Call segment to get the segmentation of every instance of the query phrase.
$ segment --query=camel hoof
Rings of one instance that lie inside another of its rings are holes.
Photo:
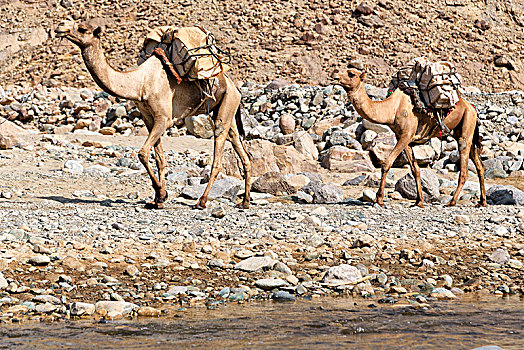
[[[144,209],[164,209],[164,205],[163,203],[153,202],[151,203],[146,203],[144,207],[146,208]]]
[[[456,205],[456,202],[453,202],[451,201],[449,202],[444,206],[448,207],[452,207]]]
[[[204,210],[206,207],[206,205],[203,205],[200,202],[196,203],[194,206],[193,204],[193,209]]]
[[[426,207],[425,206],[423,202],[417,202],[413,205],[421,208],[422,208]]]
[[[487,207],[487,202],[480,202],[475,206],[478,208],[483,207]]]
[[[249,209],[249,202],[246,203],[242,202],[242,203],[236,205],[235,207],[239,209]]]

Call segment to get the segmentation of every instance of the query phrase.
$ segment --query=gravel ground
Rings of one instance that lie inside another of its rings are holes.
[[[432,203],[421,209],[402,199],[389,199],[384,209],[356,200],[366,187],[343,186],[345,201],[338,204],[297,204],[288,196],[267,197],[257,193],[249,210],[237,210],[232,201],[221,199],[211,201],[208,209],[200,211],[191,208],[194,201],[180,197],[170,199],[164,211],[142,209],[152,195],[149,179],[139,167],[119,167],[114,164],[122,157],[136,163],[136,150],[145,137],[66,135],[59,138],[42,135],[21,136],[18,147],[0,153],[0,319],[4,321],[41,320],[87,317],[114,319],[137,316],[155,316],[169,312],[167,306],[185,307],[203,304],[212,309],[221,303],[265,299],[288,300],[336,295],[349,295],[374,298],[379,302],[394,303],[404,298],[417,307],[430,307],[432,300],[460,298],[463,293],[483,293],[503,296],[524,293],[523,259],[524,208],[519,206],[491,206],[477,209],[469,199],[463,199],[455,209]],[[211,142],[190,137],[166,137],[164,142],[171,168],[195,163],[210,154]],[[330,173],[325,171],[323,179],[338,185],[355,176]],[[64,164],[71,159],[82,163],[84,171],[78,174]],[[508,178],[488,181],[511,184],[523,189],[519,179]],[[101,142],[106,148],[82,147],[86,140]],[[395,169],[397,175],[407,169]]]

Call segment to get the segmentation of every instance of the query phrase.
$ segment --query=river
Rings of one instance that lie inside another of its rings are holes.
[[[258,348],[269,349],[288,348],[405,349],[469,349],[489,345],[496,345],[506,349],[524,349],[524,301],[519,298],[471,297],[453,301],[434,301],[429,308],[419,308],[409,305],[383,305],[374,300],[353,299],[349,298],[303,300],[283,303],[267,302],[240,304],[224,304],[214,311],[199,307],[179,310],[174,308],[164,317],[156,319],[142,319],[99,322],[83,320],[69,322],[4,324],[0,329],[0,349],[137,349],[154,348],[163,349],[186,348],[226,349],[237,348]]]

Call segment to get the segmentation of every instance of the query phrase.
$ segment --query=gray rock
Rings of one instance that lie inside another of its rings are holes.
[[[306,240],[306,244],[310,246],[315,248],[319,247],[325,243],[324,239],[320,236],[316,234],[315,234],[311,236]]]
[[[33,257],[28,260],[28,263],[35,266],[45,266],[49,264],[50,262],[50,257],[45,255],[38,255]]]
[[[32,301],[39,303],[50,303],[58,305],[62,303],[61,302],[58,298],[51,295],[38,295],[34,297],[33,296]]]
[[[425,201],[430,202],[436,200],[440,197],[440,185],[438,179],[436,175],[432,170],[428,169],[421,169],[421,178],[423,194]],[[416,199],[417,195],[416,185],[415,180],[413,176],[410,172],[398,181],[395,186],[395,190],[399,192],[404,198],[412,199]]]
[[[258,288],[266,290],[271,290],[276,288],[280,288],[287,285],[289,283],[282,279],[276,278],[268,278],[266,279],[261,279],[256,281],[255,284]]]
[[[122,315],[126,315],[139,308],[139,306],[133,303],[122,301],[100,301],[95,304],[96,311],[101,310],[105,310],[109,313],[117,313]]]
[[[319,204],[332,203],[337,203],[342,202],[344,198],[343,193],[341,189],[334,185],[328,184],[324,184],[318,181],[312,181],[302,189],[306,193],[312,195],[313,199],[313,203]]]
[[[214,133],[213,127],[210,118],[206,115],[197,115],[193,116],[187,117],[184,120],[186,128],[187,128],[188,132],[195,136],[202,138],[209,138],[213,137]]]
[[[283,291],[277,291],[272,295],[272,299],[278,301],[294,301],[295,299],[295,297],[291,294],[289,292]]]
[[[57,308],[57,306],[50,303],[43,303],[45,304],[40,304],[36,305],[35,311],[39,313],[49,313],[54,312]]]
[[[224,198],[232,200],[235,200],[237,194],[240,190],[242,186],[242,182],[238,179],[233,177],[229,177],[217,180],[214,182],[209,195],[209,199]],[[192,199],[198,199],[203,193],[207,185],[208,184],[196,184],[198,185],[190,186],[184,188],[181,194],[184,197]]]
[[[267,256],[261,257],[251,257],[247,259],[243,260],[236,264],[234,268],[238,270],[249,272],[254,272],[262,270],[268,270],[273,268],[277,261]]]
[[[0,273],[0,290],[3,289],[7,288],[9,284],[1,272]]]
[[[491,204],[498,205],[524,205],[524,192],[521,191],[513,186],[509,185],[492,185],[486,192],[487,199]]]
[[[188,288],[187,286],[173,286],[171,287],[170,287],[166,293],[166,294],[171,295],[187,294]]]
[[[341,264],[343,265],[334,266],[328,269],[322,280],[323,283],[334,284],[348,283],[352,283],[362,278],[362,275],[360,270],[354,266],[349,265],[345,264]]]
[[[74,302],[69,305],[70,312],[72,316],[91,315],[94,313],[96,308],[94,304],[81,302]]]
[[[502,265],[509,261],[510,260],[510,256],[508,252],[504,249],[498,248],[500,249],[496,249],[489,257],[489,260],[498,264]]]
[[[352,136],[348,133],[343,131],[335,131],[329,138],[328,146],[327,147],[338,145],[346,147],[350,149],[360,150],[361,151],[362,150],[362,146],[358,141],[351,137]]]
[[[64,168],[67,169],[69,169],[71,173],[77,174],[81,174],[84,170],[82,165],[80,161],[74,160],[67,160],[64,164]]]
[[[286,179],[281,173],[277,172],[268,172],[260,177],[253,183],[252,188],[253,191],[264,193],[269,193],[273,195],[277,195],[290,194],[295,192],[295,189],[290,185]]]
[[[111,171],[110,169],[104,166],[100,165],[97,164],[89,167],[84,170],[84,174],[85,173],[92,175],[99,175],[103,174],[108,173]]]

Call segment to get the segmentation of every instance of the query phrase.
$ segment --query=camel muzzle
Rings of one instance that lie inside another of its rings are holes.
[[[68,21],[63,21],[56,27],[54,31],[56,35],[56,37],[65,37],[66,35],[70,33],[73,28],[74,24],[72,22]]]

